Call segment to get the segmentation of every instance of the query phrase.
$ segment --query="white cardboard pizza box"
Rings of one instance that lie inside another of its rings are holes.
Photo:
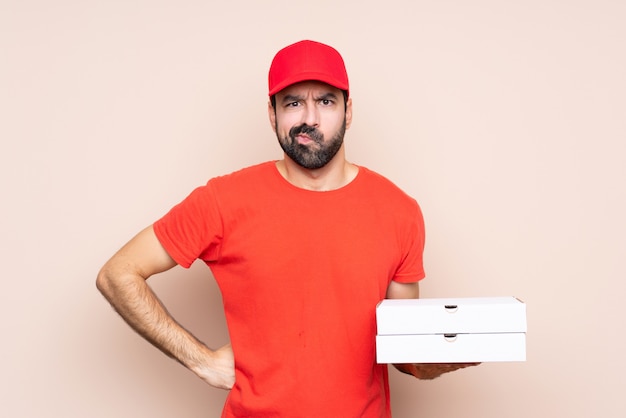
[[[376,343],[378,363],[436,363],[508,361],[526,361],[526,308],[524,303],[513,297],[491,297],[486,298],[410,299],[386,299],[380,302],[376,309],[377,331]]]

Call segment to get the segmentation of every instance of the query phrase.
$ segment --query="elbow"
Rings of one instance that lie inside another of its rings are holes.
[[[106,263],[99,272],[96,278],[96,288],[112,305],[116,306],[127,297],[128,293],[135,291],[145,284],[145,279],[141,275],[122,266],[114,260]]]
[[[104,273],[104,269],[105,268],[101,269],[96,278],[96,287],[100,293],[106,296],[108,292],[109,286],[108,279],[105,272]]]
[[[112,277],[110,273],[105,265],[99,272],[96,278],[96,287],[101,294],[108,300],[110,301],[112,297],[114,285],[112,282]]]

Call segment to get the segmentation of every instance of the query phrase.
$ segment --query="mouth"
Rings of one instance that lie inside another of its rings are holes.
[[[304,124],[292,127],[289,132],[289,136],[293,143],[300,145],[307,146],[313,144],[317,144],[321,145],[323,142],[323,135],[315,128]]]
[[[297,143],[302,145],[306,145],[315,142],[312,138],[305,134],[299,134],[294,137],[294,138]]]

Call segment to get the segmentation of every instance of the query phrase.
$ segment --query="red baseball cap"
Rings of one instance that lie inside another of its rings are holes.
[[[275,56],[269,69],[269,96],[272,96],[290,85],[303,81],[313,80],[323,82],[342,90],[349,91],[348,77],[344,62],[338,51],[327,45],[315,41],[303,40],[281,49]]]

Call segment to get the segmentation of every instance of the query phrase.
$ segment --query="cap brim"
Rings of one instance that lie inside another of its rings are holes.
[[[305,81],[319,81],[328,84],[341,90],[348,91],[348,86],[346,83],[328,76],[329,75],[317,72],[303,72],[301,73],[295,74],[275,85],[273,89],[269,91],[269,95],[272,96],[284,89],[294,84]]]

